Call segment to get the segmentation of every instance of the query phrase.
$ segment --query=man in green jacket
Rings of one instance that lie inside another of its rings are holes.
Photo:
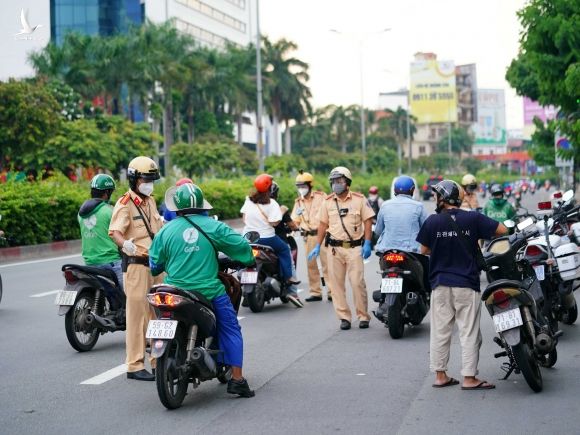
[[[187,291],[195,291],[200,293],[212,302],[217,324],[218,343],[223,353],[223,363],[232,367],[232,378],[228,383],[227,392],[244,397],[255,396],[242,374],[243,350],[243,340],[236,313],[222,283],[218,277],[217,251],[222,252],[232,259],[247,265],[254,264],[254,259],[251,247],[243,237],[228,226],[207,216],[205,212],[212,209],[211,205],[206,201],[200,188],[194,184],[185,184],[178,187],[171,187],[165,195],[167,209],[177,213],[177,217],[164,226],[156,235],[149,251],[150,270],[154,276],[166,271],[165,283]],[[199,231],[196,226],[203,230]]]
[[[511,219],[516,215],[516,211],[512,205],[504,197],[504,190],[502,186],[498,184],[494,184],[490,190],[492,197],[486,204],[482,212],[488,217],[502,223],[506,220]]]
[[[86,265],[110,270],[115,273],[121,289],[123,288],[123,277],[119,250],[108,234],[113,208],[109,203],[112,194],[116,186],[112,177],[105,174],[97,174],[91,181],[91,198],[83,203],[78,213],[78,219],[82,241],[82,255]],[[118,295],[109,287],[105,285],[110,301],[118,301]]]

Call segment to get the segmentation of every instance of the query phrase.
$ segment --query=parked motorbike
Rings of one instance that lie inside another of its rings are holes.
[[[389,250],[385,252],[377,252],[376,255],[380,257],[380,264],[382,279],[380,290],[373,292],[373,300],[379,304],[378,310],[373,311],[374,316],[388,328],[390,336],[394,339],[402,338],[404,332],[405,324],[419,325],[429,310],[429,301],[424,282],[424,275],[418,272],[419,266],[428,267],[428,261],[420,261],[420,254],[405,252],[397,250]]]
[[[218,356],[221,352],[217,339],[216,319],[212,303],[199,292],[183,290],[171,285],[159,284],[151,288],[147,297],[148,301],[155,309],[158,315],[156,320],[150,320],[145,337],[152,340],[151,355],[157,359],[156,374],[156,387],[161,402],[168,409],[180,408],[186,394],[190,382],[195,390],[202,382],[217,378],[220,383],[227,383],[231,378],[231,367],[218,361]],[[230,275],[235,274],[242,265],[222,254],[218,257],[220,271],[230,271]]]
[[[505,350],[495,354],[495,358],[508,356],[508,361],[501,367],[506,373],[504,380],[514,372],[521,373],[532,390],[539,393],[542,389],[543,383],[540,366],[549,367],[553,366],[557,359],[557,348],[558,338],[563,332],[552,330],[549,323],[542,314],[544,296],[535,272],[523,252],[529,239],[537,236],[538,232],[531,218],[517,225],[520,232],[493,240],[483,254],[488,268],[487,275],[489,284],[483,293],[481,298],[493,320],[497,336],[493,341]]]
[[[98,341],[99,336],[107,332],[123,331],[126,327],[126,298],[118,283],[116,274],[109,270],[94,267],[71,264],[65,264],[62,269],[66,284],[63,290],[59,291],[54,303],[59,306],[58,316],[65,315],[65,329],[67,338],[71,346],[79,352],[90,351]]]
[[[243,306],[248,306],[252,312],[256,313],[262,311],[266,303],[270,303],[272,299],[279,298],[284,303],[288,303],[287,297],[289,286],[285,279],[281,277],[279,269],[278,257],[273,249],[268,246],[255,243],[251,243],[252,251],[257,265],[240,270],[240,280],[242,287],[242,292],[244,299]],[[287,237],[293,263],[296,267],[297,261],[297,244],[293,236],[289,235]]]

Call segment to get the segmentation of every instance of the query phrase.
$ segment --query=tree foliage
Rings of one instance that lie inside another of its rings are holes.
[[[462,128],[452,128],[451,133],[451,152],[458,155],[463,152],[471,154],[472,146],[474,141],[472,136],[466,129]],[[449,146],[449,133],[447,132],[441,139],[437,144],[437,153],[443,153],[448,152]]]
[[[531,140],[531,144],[527,147],[530,154],[538,166],[554,166],[555,162],[555,144],[554,146],[555,138],[555,127],[556,123],[553,121],[549,121],[546,126],[539,118],[534,118],[535,131],[532,135]]]

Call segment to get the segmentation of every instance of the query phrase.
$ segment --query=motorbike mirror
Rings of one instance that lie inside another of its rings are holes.
[[[568,190],[563,194],[562,199],[564,202],[568,202],[572,200],[574,196],[574,192],[572,190]]]
[[[533,218],[529,217],[528,218],[524,220],[517,224],[517,228],[519,231],[523,231],[524,230],[530,226],[534,224],[534,222]]]
[[[245,232],[244,237],[247,241],[248,240],[249,243],[253,243],[257,242],[260,238],[260,236],[258,232],[254,231],[250,231],[246,233]]]
[[[514,221],[510,219],[506,220],[502,223],[506,226],[506,228],[510,229],[515,227],[516,225]]]

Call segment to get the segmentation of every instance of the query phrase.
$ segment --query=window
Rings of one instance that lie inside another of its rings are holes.
[[[246,33],[246,23],[238,20],[231,16],[224,13],[219,10],[214,8],[209,5],[198,0],[175,0],[178,2],[191,9],[196,10],[220,22],[241,32]],[[245,6],[245,0],[244,2],[244,8]]]
[[[424,155],[426,151],[426,147],[424,146],[419,146],[419,153],[420,155]]]

